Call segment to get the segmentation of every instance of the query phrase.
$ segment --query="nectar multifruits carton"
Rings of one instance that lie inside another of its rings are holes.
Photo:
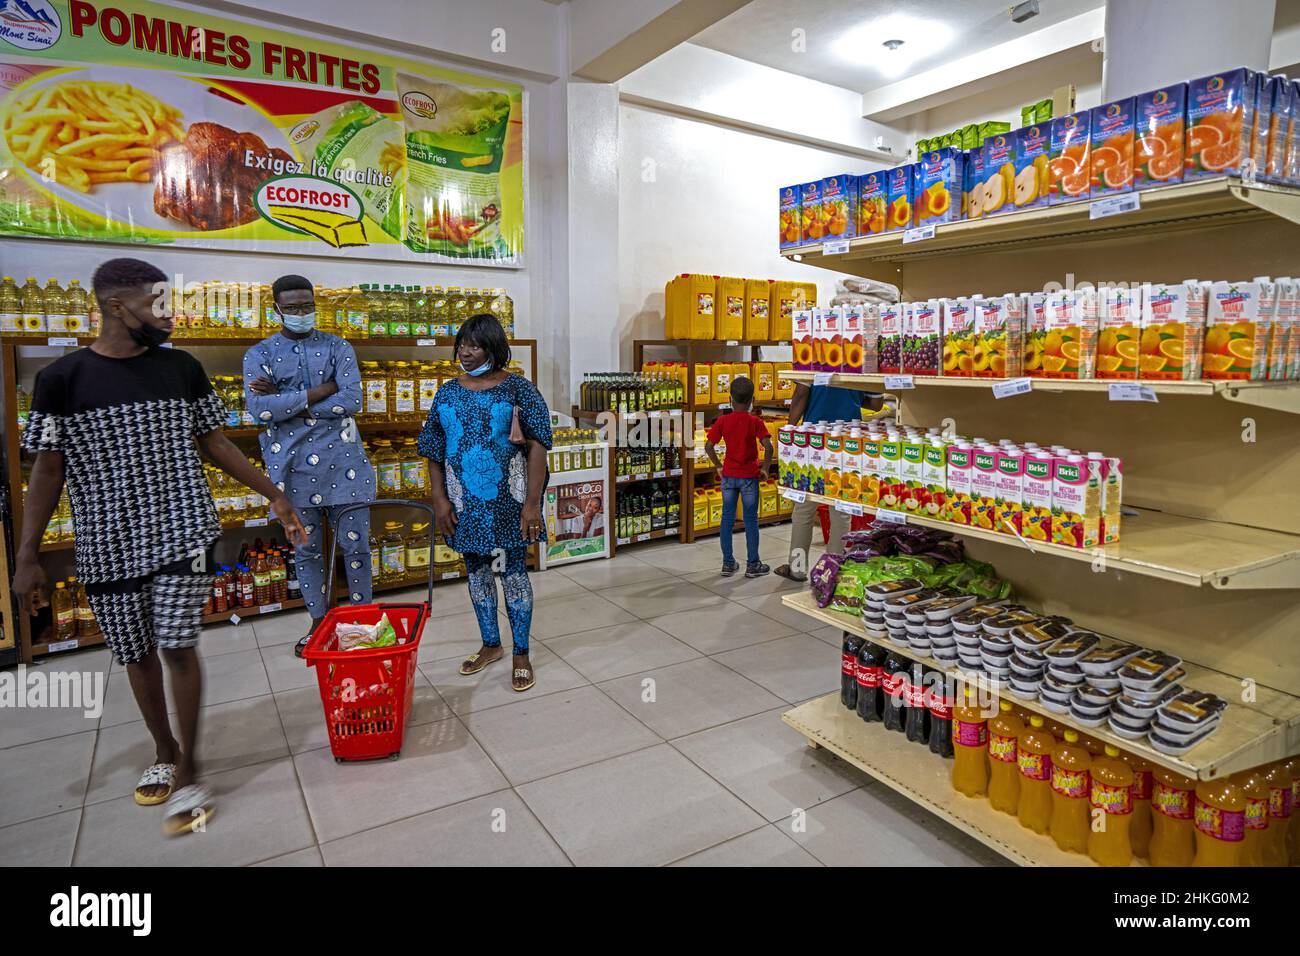
[[[973,448],[969,443],[958,442],[948,447],[947,455],[946,494],[947,519],[955,523],[969,526],[972,521]]]
[[[1004,446],[997,451],[997,495],[995,501],[995,514],[997,530],[1003,533],[1018,535],[1022,534],[1023,510],[1023,499],[1026,461],[1024,451],[1013,446]]]
[[[987,530],[997,530],[997,498],[998,492],[997,447],[990,445],[976,447],[972,457],[973,465],[971,479],[971,526]]]
[[[1021,532],[1026,539],[1047,543],[1053,541],[1052,532],[1053,456],[1050,451],[1039,449],[1026,450],[1024,461]]]

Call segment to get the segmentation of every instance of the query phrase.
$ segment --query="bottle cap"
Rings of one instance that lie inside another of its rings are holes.
[[[1118,757],[1120,754],[1120,750],[1115,746],[1107,743],[1104,748],[1105,754],[1110,757]]]
[[[1039,715],[1031,715],[1030,722],[1031,726],[1035,728],[1040,728],[1044,726],[1044,718]]]
[[[1071,743],[1076,743],[1079,739],[1079,734],[1073,730],[1066,730],[1063,735],[1066,742]]]
[[[1003,713],[1008,713],[1012,711],[1012,703],[1006,700],[999,701],[999,710]]]

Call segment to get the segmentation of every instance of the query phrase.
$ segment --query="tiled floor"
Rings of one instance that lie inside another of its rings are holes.
[[[162,810],[135,806],[131,786],[153,754],[124,673],[100,650],[59,658],[46,667],[106,672],[104,716],[88,721],[78,711],[12,710],[0,714],[0,865],[476,865],[996,865],[1002,858],[822,750],[814,751],[779,718],[788,707],[838,686],[838,634],[780,606],[783,579],[721,579],[717,538],[695,544],[657,543],[625,549],[615,560],[573,565],[536,575],[532,646],[538,686],[523,695],[510,690],[508,663],[495,664],[471,679],[457,674],[458,662],[480,642],[463,582],[436,588],[431,625],[422,639],[414,704],[400,760],[338,766],[331,758],[313,672],[291,655],[291,643],[305,630],[303,615],[279,615],[208,631],[201,646],[207,682],[202,726],[204,771],[218,795],[218,812],[206,832],[170,841],[161,834]],[[774,565],[788,541],[788,527],[764,529],[763,554]]]

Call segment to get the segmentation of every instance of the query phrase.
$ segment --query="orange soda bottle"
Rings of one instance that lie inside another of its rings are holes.
[[[1010,702],[1002,699],[999,704],[999,715],[989,722],[988,729],[989,733],[988,744],[989,772],[988,796],[991,807],[1004,813],[1017,814],[1020,797],[1020,773],[1017,762],[1017,746],[1019,738],[1026,728],[1020,717],[1016,715]]]
[[[1269,788],[1261,767],[1233,774],[1230,779],[1242,792],[1246,799],[1244,838],[1241,844],[1239,866],[1263,866],[1263,849],[1269,824]]]
[[[1196,787],[1195,818],[1196,853],[1192,865],[1199,867],[1230,867],[1242,865],[1241,847],[1245,836],[1246,797],[1240,788],[1230,778],[1198,783]]]
[[[1051,754],[1057,743],[1056,738],[1045,729],[1044,717],[1038,715],[1031,715],[1028,726],[1017,741],[1017,764],[1020,775],[1018,817],[1021,825],[1041,834],[1046,834],[1049,830],[1052,806],[1051,787],[1052,759]]]
[[[1284,762],[1277,762],[1265,768],[1264,778],[1269,788],[1269,825],[1263,847],[1263,865],[1282,867],[1288,865],[1287,840],[1294,810],[1291,800],[1291,792],[1294,781]]]
[[[1152,866],[1179,867],[1192,865],[1196,850],[1194,816],[1196,780],[1163,767],[1155,767],[1152,772],[1153,781],[1151,803],[1152,827],[1148,860]]]
[[[952,775],[952,784],[955,790],[971,797],[982,797],[988,792],[989,772],[987,752],[988,732],[987,719],[975,700],[976,689],[968,685],[965,689],[963,703],[952,709],[952,737],[954,748]]]
[[[1087,848],[1089,857],[1101,866],[1129,866],[1133,855],[1130,839],[1130,831],[1133,813],[1132,790],[1135,775],[1131,767],[1121,759],[1120,749],[1112,745],[1104,745],[1103,753],[1092,761],[1090,772],[1090,804],[1094,818],[1089,835]]]
[[[1091,756],[1075,730],[1065,730],[1063,742],[1057,744],[1052,753],[1052,811],[1049,831],[1059,848],[1068,852],[1087,853],[1090,832],[1089,791]]]

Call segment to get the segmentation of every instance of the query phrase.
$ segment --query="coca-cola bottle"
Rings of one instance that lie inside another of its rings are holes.
[[[937,671],[932,673],[932,681],[929,686],[927,704],[930,715],[930,724],[929,747],[930,751],[944,758],[952,758],[954,754],[952,738],[952,718],[953,708],[956,702],[955,679],[942,675]]]
[[[857,687],[856,670],[858,654],[864,639],[859,636],[846,631],[843,635],[841,667],[841,701],[844,706],[851,710],[855,708],[857,700]]]
[[[911,668],[911,674],[909,682],[905,720],[905,735],[910,742],[925,743],[929,740],[929,711],[926,705],[927,682],[925,669],[920,663],[914,663]]]
[[[890,652],[886,658],[883,667],[881,692],[882,698],[882,720],[886,730],[903,731],[906,717],[906,699],[910,692],[910,662],[905,658]]]
[[[867,722],[880,721],[882,712],[881,693],[883,669],[886,653],[883,648],[864,640],[858,653],[856,666],[857,696],[856,710],[860,718]]]

